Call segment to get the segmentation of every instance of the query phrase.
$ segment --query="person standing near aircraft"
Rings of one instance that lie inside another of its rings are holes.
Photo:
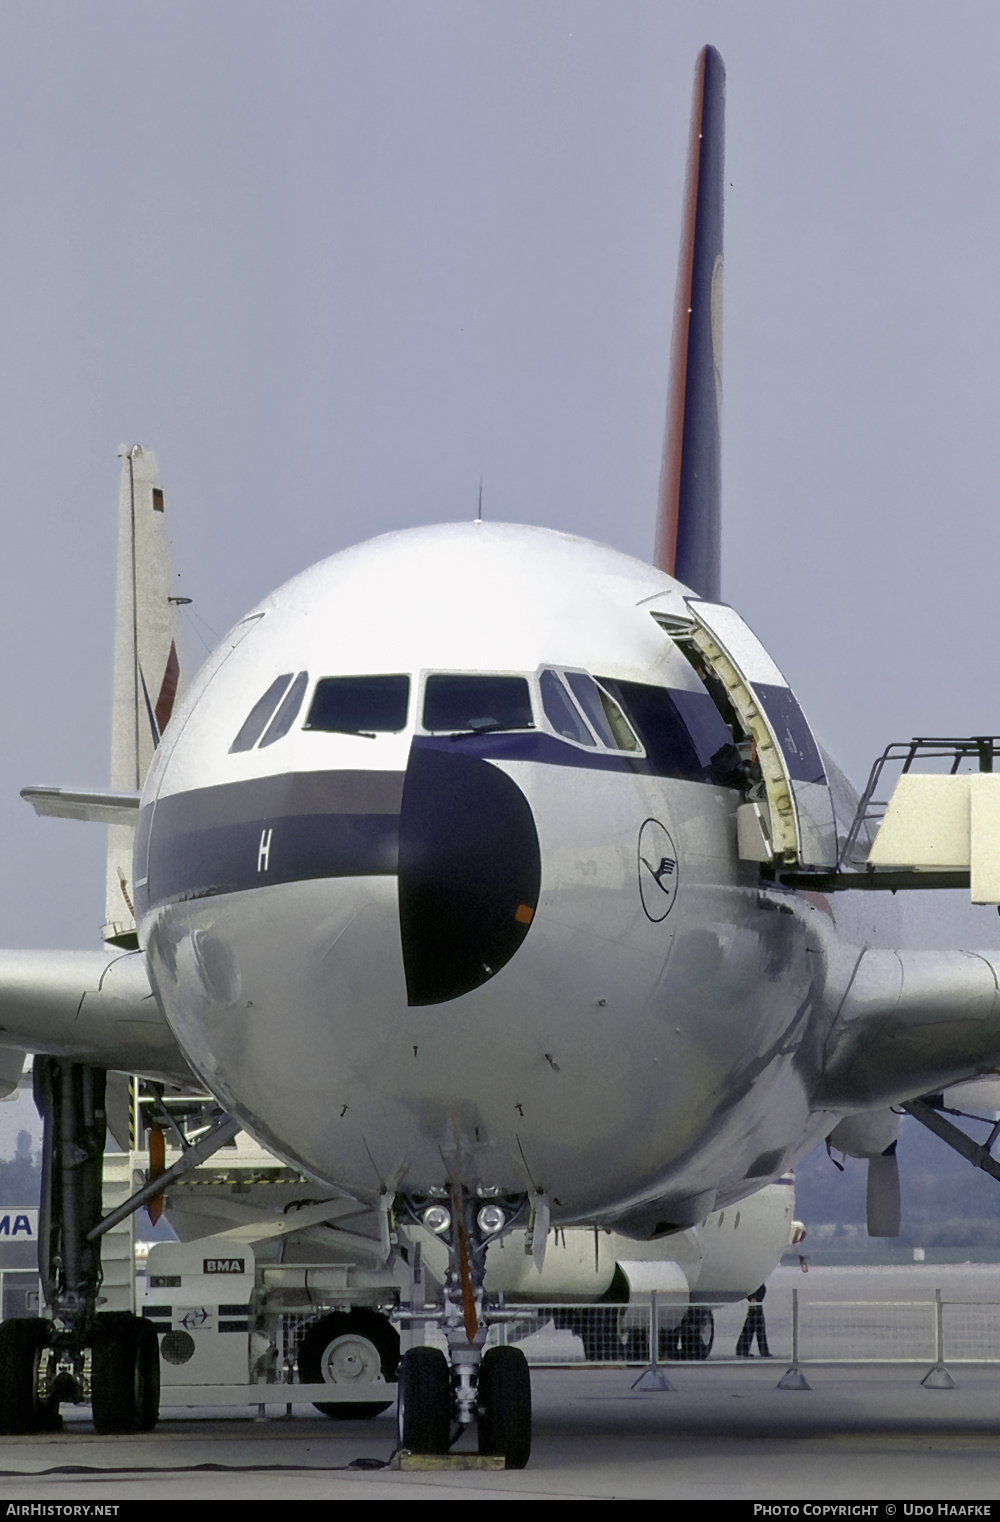
[[[761,1284],[758,1289],[748,1296],[749,1308],[736,1350],[736,1357],[753,1357],[752,1348],[755,1337],[757,1342],[759,1356],[763,1358],[771,1358],[767,1342],[764,1310],[762,1303],[766,1294],[766,1284]]]

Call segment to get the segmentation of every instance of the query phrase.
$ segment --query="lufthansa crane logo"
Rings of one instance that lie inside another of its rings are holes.
[[[660,821],[649,817],[641,827],[638,843],[638,874],[640,895],[645,915],[654,923],[664,920],[672,907],[677,894],[678,876],[677,852],[669,832]]]

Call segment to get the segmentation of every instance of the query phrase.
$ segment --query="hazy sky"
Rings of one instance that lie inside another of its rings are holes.
[[[993,616],[998,534],[1000,149],[1000,6],[989,3],[773,0],[384,0],[12,3],[0,5],[0,395],[5,733],[0,794],[5,861],[1,941],[9,945],[93,945],[103,917],[103,830],[35,817],[17,795],[24,783],[107,784],[118,444],[140,442],[158,452],[184,587],[204,623],[220,633],[274,584],[336,549],[390,528],[473,516],[481,471],[487,516],[572,529],[645,557],[651,550],[692,73],[698,47],[712,41],[728,65],[724,402],[724,592],[764,639],[824,738],[859,782],[884,743],[915,733],[1000,732]]]

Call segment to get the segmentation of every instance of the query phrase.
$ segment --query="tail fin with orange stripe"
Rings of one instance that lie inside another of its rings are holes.
[[[670,365],[670,376],[659,495],[654,563],[710,601],[720,596],[721,518],[720,427],[725,69],[718,51],[706,45],[697,61]]]

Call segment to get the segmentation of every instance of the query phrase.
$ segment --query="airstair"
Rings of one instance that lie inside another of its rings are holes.
[[[101,1311],[136,1312],[135,1265],[135,1215],[131,1214],[103,1235],[101,1246]],[[133,1193],[133,1168],[130,1153],[106,1151],[104,1156],[102,1198],[104,1215],[108,1214],[126,1201]]]
[[[994,770],[1000,751],[1000,736],[981,735],[964,737],[918,737],[888,745],[873,765],[852,822],[839,849],[835,872],[762,868],[763,873],[791,887],[807,887],[824,892],[848,889],[879,890],[958,888],[969,890],[972,903],[1000,905],[1000,770]]]

